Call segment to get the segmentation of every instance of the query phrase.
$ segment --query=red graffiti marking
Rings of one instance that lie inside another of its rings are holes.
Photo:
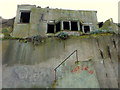
[[[80,70],[86,70],[86,71],[90,68],[88,66],[84,67],[82,65],[82,69]]]
[[[84,70],[88,70],[88,66],[87,65],[84,69]]]
[[[92,74],[95,72],[91,70],[90,69],[89,73]]]
[[[71,71],[72,72],[78,72],[76,71],[80,70],[80,66],[78,66]]]
[[[85,70],[89,72],[87,73],[93,74],[95,72],[93,70],[89,70],[89,67],[88,66],[84,67],[82,64],[81,70]],[[79,71],[80,73],[80,66],[78,66],[74,68],[71,72],[78,72]]]

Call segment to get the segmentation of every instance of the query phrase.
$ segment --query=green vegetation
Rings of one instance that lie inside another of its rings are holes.
[[[79,61],[75,61],[75,64],[79,64],[81,62]]]
[[[56,82],[58,81],[54,80],[53,85],[52,83],[51,88],[56,88]]]
[[[10,36],[8,37],[1,38],[1,40],[18,40],[23,38],[13,37]]]
[[[104,36],[113,35],[112,33],[100,33],[96,34],[92,34],[84,35],[80,36],[80,38],[88,38],[92,37],[97,38],[100,36]]]
[[[60,33],[59,33],[57,37],[63,40],[65,40],[69,38],[69,35],[67,33],[63,32],[62,32]]]
[[[92,38],[90,37],[98,38],[100,36],[106,36],[115,34],[113,30],[96,30],[92,31],[88,34],[82,32],[78,32],[80,33],[80,36],[68,35],[68,33],[67,32],[63,32],[61,31],[56,34],[56,36],[50,36],[52,37],[56,37],[62,39],[60,40],[65,40],[69,38]],[[31,42],[35,45],[39,45],[40,43],[44,42],[45,37],[44,37],[40,35],[32,36],[33,37],[22,38],[14,37],[10,36],[10,34],[7,29],[3,29],[5,30],[2,30],[2,33],[6,36],[0,40],[19,40],[19,41],[24,43]]]
[[[12,28],[4,28],[3,27],[2,32],[4,35],[4,37],[11,37],[10,33],[10,29]]]

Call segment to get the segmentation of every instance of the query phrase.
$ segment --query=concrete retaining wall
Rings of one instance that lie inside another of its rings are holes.
[[[3,54],[3,87],[51,87],[54,81],[55,77],[54,72],[54,68],[58,65],[70,54],[75,50],[78,50],[78,55],[79,61],[84,62],[82,61],[87,61],[91,58],[94,63],[93,66],[94,66],[98,82],[99,82],[99,86],[102,88],[117,88],[118,86],[118,40],[118,36],[116,35],[112,35],[114,36],[100,36],[95,38],[91,37],[90,38],[72,37],[66,40],[61,40],[57,38],[51,37],[53,38],[47,38],[44,42],[37,46],[35,46],[30,42],[26,43],[20,42],[16,40],[5,40],[2,42]],[[67,62],[71,64],[73,64],[76,60],[75,54],[71,56]]]

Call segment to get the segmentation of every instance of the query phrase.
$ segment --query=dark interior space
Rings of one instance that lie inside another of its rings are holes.
[[[85,33],[89,33],[90,31],[90,27],[88,26],[84,26],[84,31]]]
[[[77,22],[73,21],[71,21],[71,31],[78,31],[78,27]]]
[[[29,23],[30,21],[30,12],[21,12],[20,23]]]
[[[56,32],[59,32],[60,30],[60,22],[56,24]]]
[[[99,29],[100,28],[103,26],[103,22],[99,22],[98,25]]]
[[[69,22],[63,22],[64,31],[65,30],[70,30],[69,26]]]
[[[80,31],[83,32],[82,27],[82,23],[80,21]]]
[[[47,27],[47,33],[54,33],[54,25],[48,24]]]

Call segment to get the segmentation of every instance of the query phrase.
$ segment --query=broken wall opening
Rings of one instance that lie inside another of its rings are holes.
[[[59,21],[56,25],[56,32],[58,32],[62,29],[60,28],[61,26]]]
[[[78,25],[76,21],[71,21],[71,31],[78,31]]]
[[[69,23],[70,22],[63,22],[64,31],[65,30],[70,30]]]
[[[99,29],[100,28],[103,26],[103,22],[100,22],[98,25]]]
[[[90,31],[90,26],[84,26],[84,31],[85,33],[89,33]]]
[[[30,21],[30,11],[23,11],[25,12],[21,12],[20,21],[20,23],[29,23]]]
[[[54,33],[54,25],[50,24],[47,24],[47,33]]]

